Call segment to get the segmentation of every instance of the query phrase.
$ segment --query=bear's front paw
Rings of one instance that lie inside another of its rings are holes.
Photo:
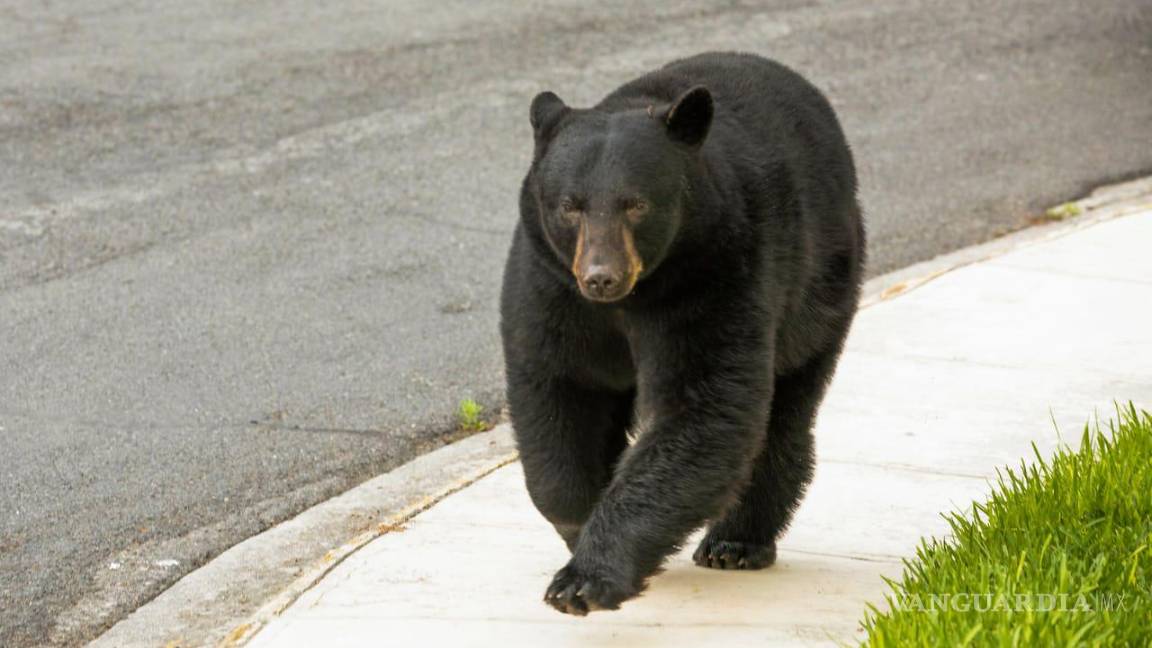
[[[774,563],[776,558],[776,546],[774,541],[764,544],[738,541],[716,540],[706,537],[694,553],[693,560],[699,566],[718,569],[755,570],[768,567]]]
[[[561,612],[584,617],[589,611],[618,609],[623,601],[634,596],[636,592],[622,583],[577,567],[570,563],[556,574],[544,597],[545,602]]]

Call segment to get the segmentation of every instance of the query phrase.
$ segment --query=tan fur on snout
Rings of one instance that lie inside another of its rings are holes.
[[[581,270],[584,260],[584,244],[587,228],[587,223],[586,219],[580,219],[575,251],[571,268],[571,271],[579,283],[582,279],[582,274]]]
[[[623,225],[623,230],[622,234],[625,250],[628,260],[629,266],[627,279],[629,290],[633,287],[637,279],[643,270],[643,262],[635,246],[632,228]]]

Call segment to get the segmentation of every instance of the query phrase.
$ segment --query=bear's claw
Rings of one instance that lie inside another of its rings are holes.
[[[695,551],[693,557],[694,562],[699,566],[718,569],[741,570],[753,570],[762,569],[770,566],[776,561],[776,546],[774,542],[763,544],[736,541],[714,540],[706,538]]]
[[[594,610],[614,610],[619,608],[621,603],[631,595],[626,589],[602,577],[583,573],[577,568],[570,564],[557,573],[545,594],[544,601],[559,611],[568,614],[583,616]]]

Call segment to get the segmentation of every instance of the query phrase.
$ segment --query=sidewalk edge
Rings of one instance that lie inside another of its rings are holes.
[[[490,431],[471,436],[423,455],[323,502],[232,547],[184,577],[91,642],[88,648],[125,648],[167,646],[241,646],[261,628],[353,552],[379,536],[399,528],[408,519],[517,458],[510,425],[502,423]]]
[[[1059,206],[1061,212],[1079,214],[1067,218],[1025,228],[987,242],[964,248],[871,279],[864,284],[860,307],[865,308],[913,290],[951,271],[999,256],[1023,246],[1058,238],[1100,223],[1152,207],[1152,178],[1145,178],[1099,188],[1084,198]]]
[[[519,453],[507,449],[493,456],[474,463],[473,469],[464,476],[446,480],[441,487],[393,513],[375,524],[372,529],[356,536],[347,542],[325,553],[320,560],[309,567],[287,587],[253,614],[248,621],[234,628],[218,645],[222,648],[244,645],[252,638],[271,620],[292,605],[302,594],[315,585],[346,558],[376,538],[401,528],[404,522],[430,508],[443,499],[467,487],[498,469],[516,460]],[[391,472],[376,478],[358,488],[368,487],[363,493],[372,490],[371,484],[377,480],[392,476],[404,469],[435,471],[441,457],[425,455]],[[442,448],[436,452],[449,452],[458,444],[491,436],[503,436],[508,446],[513,446],[511,425],[503,423],[493,430]]]

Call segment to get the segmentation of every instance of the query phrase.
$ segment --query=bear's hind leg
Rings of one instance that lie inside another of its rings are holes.
[[[710,527],[704,539],[694,553],[693,560],[700,566],[721,569],[762,569],[774,563],[776,556],[776,539],[786,529],[814,472],[814,450],[812,426],[841,349],[837,346],[815,357],[795,372],[778,378],[770,412],[766,441],[756,463],[751,482],[738,503]]]

